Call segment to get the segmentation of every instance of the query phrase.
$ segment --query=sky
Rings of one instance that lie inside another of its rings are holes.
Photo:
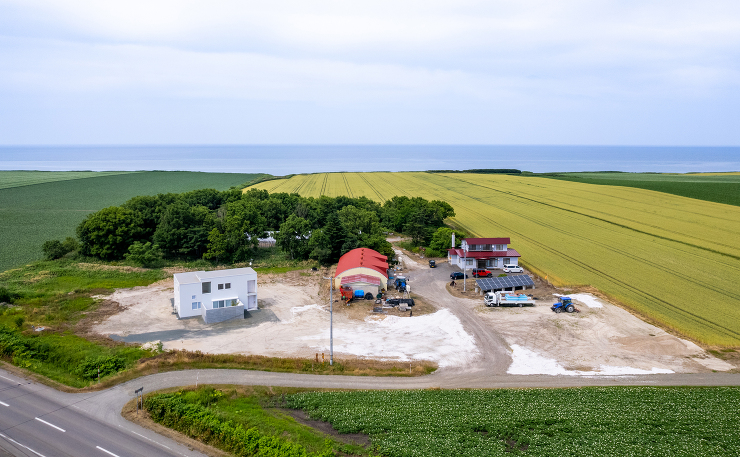
[[[329,144],[506,144],[738,146],[740,137],[740,3],[736,0],[683,1],[588,0],[315,1],[64,0],[0,0],[0,145]]]

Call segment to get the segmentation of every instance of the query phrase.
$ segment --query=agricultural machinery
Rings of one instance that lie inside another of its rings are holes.
[[[556,313],[560,313],[564,311],[570,313],[577,312],[581,312],[575,308],[570,297],[558,297],[558,301],[550,308]]]
[[[505,294],[501,292],[489,292],[485,294],[484,299],[485,304],[489,307],[496,306],[516,306],[520,307],[527,306],[535,306],[535,302],[526,295]]]
[[[366,293],[362,290],[353,290],[353,288],[349,286],[340,286],[340,291],[342,299],[348,306],[352,300],[359,299],[371,300],[375,298],[371,292]]]

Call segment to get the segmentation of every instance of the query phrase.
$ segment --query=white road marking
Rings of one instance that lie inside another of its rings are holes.
[[[65,432],[67,431],[61,428],[44,420],[37,417],[34,419],[36,420],[54,428],[61,431],[61,432]]]
[[[128,430],[132,433],[146,439],[159,445],[163,447],[172,450],[169,447],[156,441],[149,438],[145,436],[131,430]]]
[[[45,457],[44,455],[37,452],[27,446],[24,445],[12,439],[1,433],[0,432],[0,437],[4,438],[9,441],[28,450],[37,455],[41,457]]]
[[[112,456],[117,457],[121,457],[99,446],[96,446],[96,448]]]
[[[8,378],[4,376],[0,375],[0,379],[1,378],[14,382],[16,382],[16,381],[10,378]]]
[[[0,405],[4,405],[3,406],[9,407],[9,404],[8,404],[4,402],[0,401]]]

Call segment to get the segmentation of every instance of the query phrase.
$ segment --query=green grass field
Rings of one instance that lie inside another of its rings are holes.
[[[740,206],[740,173],[712,174],[664,174],[642,173],[563,173],[551,175],[552,178],[592,184],[640,188],[714,202]]]
[[[447,201],[454,207],[457,216],[449,221],[477,237],[511,237],[513,247],[522,254],[521,263],[557,285],[591,286],[665,326],[703,343],[730,346],[740,346],[740,237],[740,208],[733,206],[630,187],[596,185],[537,177],[470,174],[410,173],[342,173],[298,175],[289,179],[268,181],[254,186],[274,192],[298,192],[306,196],[364,195],[377,201],[383,201],[397,195],[416,196]]]
[[[145,172],[123,173],[68,172],[0,172],[0,191],[0,271],[42,258],[41,246],[44,241],[74,236],[76,226],[89,214],[108,206],[118,205],[135,196],[172,192],[182,192],[205,188],[223,190],[246,183],[263,175],[257,174],[178,172]],[[34,179],[46,179],[47,182],[29,184]]]
[[[381,454],[388,457],[506,456],[511,455],[544,456],[660,456],[712,457],[740,455],[740,388],[689,388],[607,387],[601,388],[487,390],[454,390],[335,392],[305,392],[288,397],[288,406],[305,410],[312,418],[330,422],[339,433],[364,433],[369,435]]]

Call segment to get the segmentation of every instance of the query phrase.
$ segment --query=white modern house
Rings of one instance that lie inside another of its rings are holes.
[[[518,260],[521,256],[515,249],[509,248],[510,238],[466,238],[461,243],[461,248],[456,248],[448,249],[448,257],[449,263],[462,269],[482,268],[491,269],[499,269],[506,265],[518,265]]]
[[[202,316],[205,323],[213,323],[235,318],[244,318],[244,310],[257,310],[257,274],[251,267],[235,269],[178,273],[174,275],[174,307],[179,318]]]

